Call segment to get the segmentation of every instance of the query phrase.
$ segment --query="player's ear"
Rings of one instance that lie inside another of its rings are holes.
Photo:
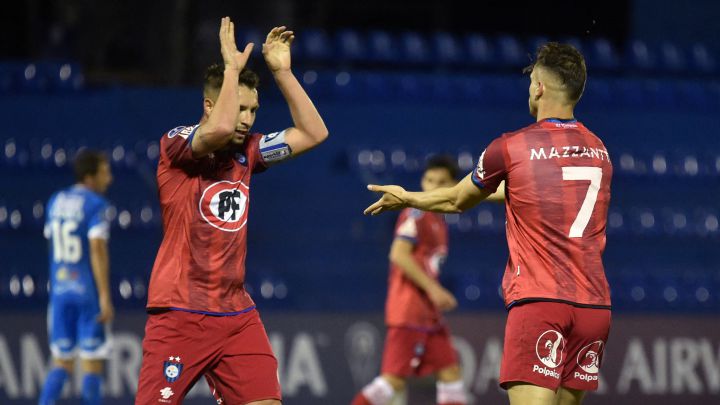
[[[544,93],[545,88],[544,87],[544,83],[540,81],[538,81],[535,89],[534,96],[536,100],[540,98]]]
[[[213,100],[207,97],[205,97],[203,101],[203,107],[205,115],[209,116],[212,111],[213,107],[214,109],[214,104]]]

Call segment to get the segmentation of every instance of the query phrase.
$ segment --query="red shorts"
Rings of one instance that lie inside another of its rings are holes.
[[[449,330],[445,325],[438,329],[427,331],[415,329],[408,327],[388,327],[382,361],[382,373],[400,377],[423,376],[443,369],[458,363],[457,356],[451,343]]]
[[[217,400],[230,404],[241,404],[266,399],[282,399],[277,374],[277,364],[265,330],[257,311],[253,310],[233,316],[215,316],[179,311],[169,311],[148,316],[143,343],[143,357],[135,405],[180,404],[187,393],[201,376],[205,376]]]
[[[611,321],[611,310],[575,307],[569,304],[552,302],[532,302],[512,307],[509,311],[504,338],[504,352],[500,373],[500,386],[506,389],[509,382],[524,382],[556,391],[560,386],[572,389],[592,391],[598,388],[598,373],[609,332]]]

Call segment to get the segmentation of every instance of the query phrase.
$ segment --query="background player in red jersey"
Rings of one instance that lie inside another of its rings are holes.
[[[581,54],[570,45],[549,43],[539,48],[535,63],[526,70],[530,72],[529,102],[530,112],[538,121],[534,124],[494,139],[481,155],[476,169],[455,186],[427,192],[408,192],[398,186],[368,186],[369,190],[384,193],[380,200],[368,207],[364,213],[375,215],[387,210],[408,207],[440,212],[460,212],[475,205],[490,195],[505,180],[507,235],[510,255],[503,279],[504,300],[509,309],[500,377],[501,386],[508,389],[511,404],[580,404],[587,390],[597,390],[599,369],[610,326],[610,297],[601,257],[605,247],[605,234],[612,168],[606,148],[595,135],[574,118],[573,111],[583,92],[586,79],[585,63]]]
[[[467,403],[457,357],[451,342],[450,332],[443,319],[441,312],[454,309],[457,305],[455,297],[438,282],[440,267],[447,257],[448,245],[447,226],[442,215],[406,208],[399,214],[389,258],[391,262],[386,310],[387,332],[381,374],[355,396],[352,405],[388,405],[396,392],[403,391],[407,378],[435,373],[437,378],[437,404],[456,405]],[[457,183],[457,167],[451,158],[439,156],[428,161],[421,183],[422,191],[430,191],[440,187],[451,187]]]
[[[264,58],[290,109],[294,126],[285,130],[265,135],[250,133],[258,107],[257,76],[244,67],[254,45],[249,43],[241,53],[235,44],[233,23],[226,17],[221,22],[220,39],[224,68],[213,66],[207,70],[204,86],[203,117],[198,125],[176,127],[161,138],[157,176],[163,219],[164,235],[151,276],[147,308],[149,313],[143,344],[143,362],[140,374],[136,404],[179,404],[197,380],[205,375],[219,403],[265,405],[280,404],[281,395],[277,374],[277,362],[254,304],[244,287],[249,192],[251,175],[314,147],[326,139],[328,132],[317,110],[291,71],[290,47],[295,35],[283,27],[276,27],[269,33],[263,47]]]

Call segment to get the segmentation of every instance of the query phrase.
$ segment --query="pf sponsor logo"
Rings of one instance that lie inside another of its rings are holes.
[[[546,366],[550,368],[556,368],[562,363],[565,346],[565,339],[560,333],[554,330],[548,330],[540,335],[536,344],[536,353],[539,360]]]
[[[212,226],[223,231],[230,232],[237,232],[245,226],[247,221],[247,210],[249,198],[248,197],[249,187],[240,181],[235,182],[225,181],[220,181],[211,185],[205,189],[200,199],[199,208],[202,218]]]

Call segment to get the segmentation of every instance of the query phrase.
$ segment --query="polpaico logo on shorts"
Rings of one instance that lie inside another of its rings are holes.
[[[599,340],[584,347],[579,351],[577,359],[577,364],[587,373],[595,374],[599,372],[601,355],[604,348],[604,341]]]
[[[536,353],[540,361],[547,367],[556,368],[562,363],[565,345],[565,340],[561,333],[554,330],[549,330],[541,334],[536,343]]]
[[[220,181],[211,185],[204,190],[199,202],[199,209],[202,217],[207,223],[216,228],[228,232],[236,232],[243,228],[247,222],[247,210],[249,199],[249,187],[240,181],[235,182],[225,181]]]
[[[532,371],[547,376],[559,379],[560,375],[555,369],[561,364],[563,359],[565,346],[565,340],[561,333],[554,330],[548,330],[541,334],[538,339],[536,345],[536,354],[539,360],[545,367],[535,364]]]
[[[579,352],[577,358],[577,364],[585,373],[575,371],[574,378],[589,382],[598,380],[598,375],[602,353],[604,349],[604,341],[598,340],[582,348]]]

